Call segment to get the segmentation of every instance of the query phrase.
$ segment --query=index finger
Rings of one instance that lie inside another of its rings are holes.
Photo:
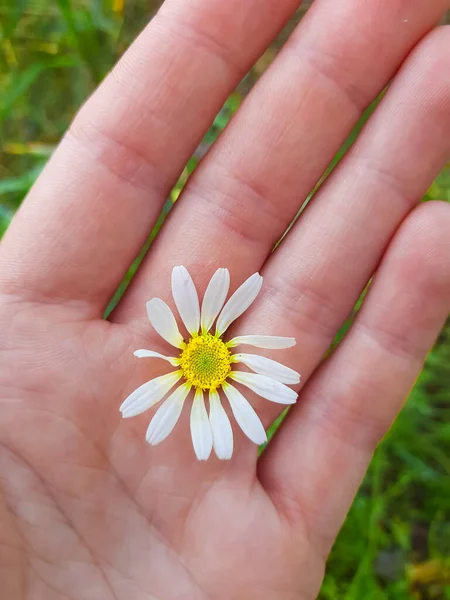
[[[34,299],[68,300],[84,310],[87,315],[99,314],[148,236],[165,200],[178,176],[228,95],[295,9],[301,0],[185,0],[167,0],[158,14],[143,32],[99,89],[83,107],[57,151],[27,199],[3,241],[0,272],[3,291],[30,295]]]

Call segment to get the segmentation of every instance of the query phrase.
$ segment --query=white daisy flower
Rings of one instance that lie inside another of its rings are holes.
[[[195,393],[190,416],[191,435],[195,454],[199,460],[207,460],[213,448],[219,459],[230,459],[233,452],[233,433],[229,418],[222,405],[219,390],[223,391],[238,425],[250,440],[259,445],[267,441],[266,433],[260,419],[248,401],[231,382],[236,382],[269,401],[289,405],[296,402],[297,393],[289,387],[300,382],[299,373],[271,359],[254,354],[232,352],[238,346],[248,346],[267,349],[283,349],[295,346],[295,338],[258,335],[237,336],[226,342],[223,337],[230,325],[247,310],[256,298],[262,286],[263,279],[257,272],[246,280],[226,302],[230,284],[230,274],[226,268],[217,269],[207,288],[201,307],[193,280],[185,267],[177,266],[172,271],[172,295],[180,316],[189,334],[186,342],[181,334],[171,309],[161,299],[155,298],[147,302],[147,314],[152,325],[161,337],[177,349],[177,356],[169,357],[150,350],[141,349],[133,353],[139,358],[159,358],[167,361],[176,368],[173,372],[153,379],[139,387],[121,405],[120,410],[124,418],[139,415],[160,401],[178,384],[157,410],[148,427],[146,438],[151,445],[159,444],[171,433],[179,418],[186,400],[192,389]],[[238,363],[248,367],[253,373],[233,369]],[[209,332],[217,318],[215,333]],[[205,403],[205,394],[209,401],[209,415]]]

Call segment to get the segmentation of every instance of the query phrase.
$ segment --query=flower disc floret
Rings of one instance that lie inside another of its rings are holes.
[[[231,371],[232,356],[226,344],[219,338],[208,333],[204,333],[196,337],[191,338],[182,352],[180,356],[180,364],[184,377],[187,381],[198,389],[206,390],[215,389],[221,386]]]

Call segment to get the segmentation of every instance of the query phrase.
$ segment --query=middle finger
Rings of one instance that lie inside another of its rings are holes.
[[[173,265],[184,264],[190,269],[201,290],[217,266],[229,266],[235,283],[259,268],[313,186],[319,178],[365,108],[392,76],[412,47],[438,19],[448,6],[448,0],[412,3],[408,0],[397,0],[381,5],[352,0],[336,3],[331,0],[317,0],[315,6],[299,27],[275,63],[250,96],[242,109],[188,184],[181,201],[156,241],[127,294],[112,318],[123,323],[143,318],[145,301],[153,295],[168,297],[167,277],[155,278],[155,274],[168,273]]]

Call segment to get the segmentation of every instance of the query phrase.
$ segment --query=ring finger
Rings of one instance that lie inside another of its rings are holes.
[[[305,381],[317,365],[376,268],[393,234],[403,220],[421,198],[450,155],[450,52],[450,28],[440,28],[429,35],[415,50],[355,144],[315,197],[285,240],[266,263],[262,272],[266,281],[254,310],[239,321],[237,334],[266,333],[276,335],[294,335],[297,339],[297,346],[280,357],[282,361],[301,372]],[[277,407],[258,400],[266,425],[278,415]]]

